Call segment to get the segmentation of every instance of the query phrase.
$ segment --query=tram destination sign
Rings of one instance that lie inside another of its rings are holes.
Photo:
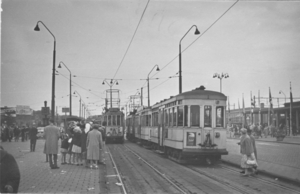
[[[62,109],[63,114],[64,113],[68,113],[69,112],[69,108],[65,107],[63,108]]]

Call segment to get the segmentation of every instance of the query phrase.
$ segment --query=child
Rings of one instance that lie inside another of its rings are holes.
[[[68,151],[69,144],[68,139],[69,141],[68,134],[63,134],[62,136],[61,151],[62,156],[61,161],[61,163],[62,165],[67,164],[66,159],[66,155]]]

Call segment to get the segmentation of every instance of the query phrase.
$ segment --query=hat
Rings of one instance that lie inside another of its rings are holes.
[[[99,125],[95,124],[97,125],[93,125],[92,128],[93,129],[97,129],[98,130],[99,129]]]
[[[242,128],[241,131],[244,135],[245,134],[247,133],[247,129],[246,128]]]

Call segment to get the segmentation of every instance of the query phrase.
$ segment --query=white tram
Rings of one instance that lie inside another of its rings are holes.
[[[134,114],[127,116],[127,136],[129,140],[137,141],[144,145],[164,153],[171,159],[181,163],[185,163],[191,161],[198,161],[202,160],[210,163],[219,160],[222,155],[227,155],[226,144],[226,130],[225,125],[226,103],[227,97],[223,94],[219,92],[203,90],[201,87],[194,90],[182,93],[164,100],[146,109],[139,110]]]

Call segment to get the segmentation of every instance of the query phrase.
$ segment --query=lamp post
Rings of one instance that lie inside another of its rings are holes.
[[[109,82],[106,81],[109,79],[104,79],[103,83],[101,84],[104,85],[105,85],[106,82],[108,86],[109,84],[110,88],[110,108],[112,108],[112,87],[114,84],[118,85],[118,80],[116,79],[111,79],[111,81]]]
[[[40,31],[40,29],[38,25],[40,23],[44,26],[53,37],[54,38],[54,42],[53,59],[53,63],[52,80],[52,90],[51,107],[51,115],[52,119],[56,120],[55,119],[55,64],[56,48],[56,39],[54,35],[52,33],[42,21],[38,21],[35,28],[34,27],[34,31]]]
[[[196,29],[194,34],[197,35],[201,34],[200,33],[196,25],[193,25],[186,33],[181,39],[179,43],[179,94],[182,93],[182,67],[181,62],[182,64],[181,53],[181,42],[183,39],[192,28],[195,27]]]
[[[148,107],[150,107],[150,97],[149,82],[149,76],[151,72],[152,72],[155,67],[157,67],[156,71],[160,71],[160,70],[157,64],[156,64],[149,73],[147,77],[147,81],[148,95]]]
[[[80,101],[79,110],[79,117],[81,117],[81,95],[75,90],[73,94],[77,94],[76,93],[78,94],[80,98],[79,103]]]
[[[60,64],[62,64],[66,67],[70,74],[70,87],[69,85],[70,89],[70,93],[69,108],[70,110],[69,115],[72,116],[72,88],[71,90],[72,84],[71,85],[72,81],[71,79],[72,75],[70,69],[61,61],[61,63],[60,61],[58,68],[61,68],[61,65]]]
[[[282,93],[285,97],[285,104],[286,102],[286,97],[285,93],[281,90],[279,92],[280,95]]]
[[[220,80],[220,92],[222,92],[222,79],[224,78],[228,78],[229,77],[228,73],[224,73],[220,74],[216,73],[213,75],[213,78],[219,78]]]

